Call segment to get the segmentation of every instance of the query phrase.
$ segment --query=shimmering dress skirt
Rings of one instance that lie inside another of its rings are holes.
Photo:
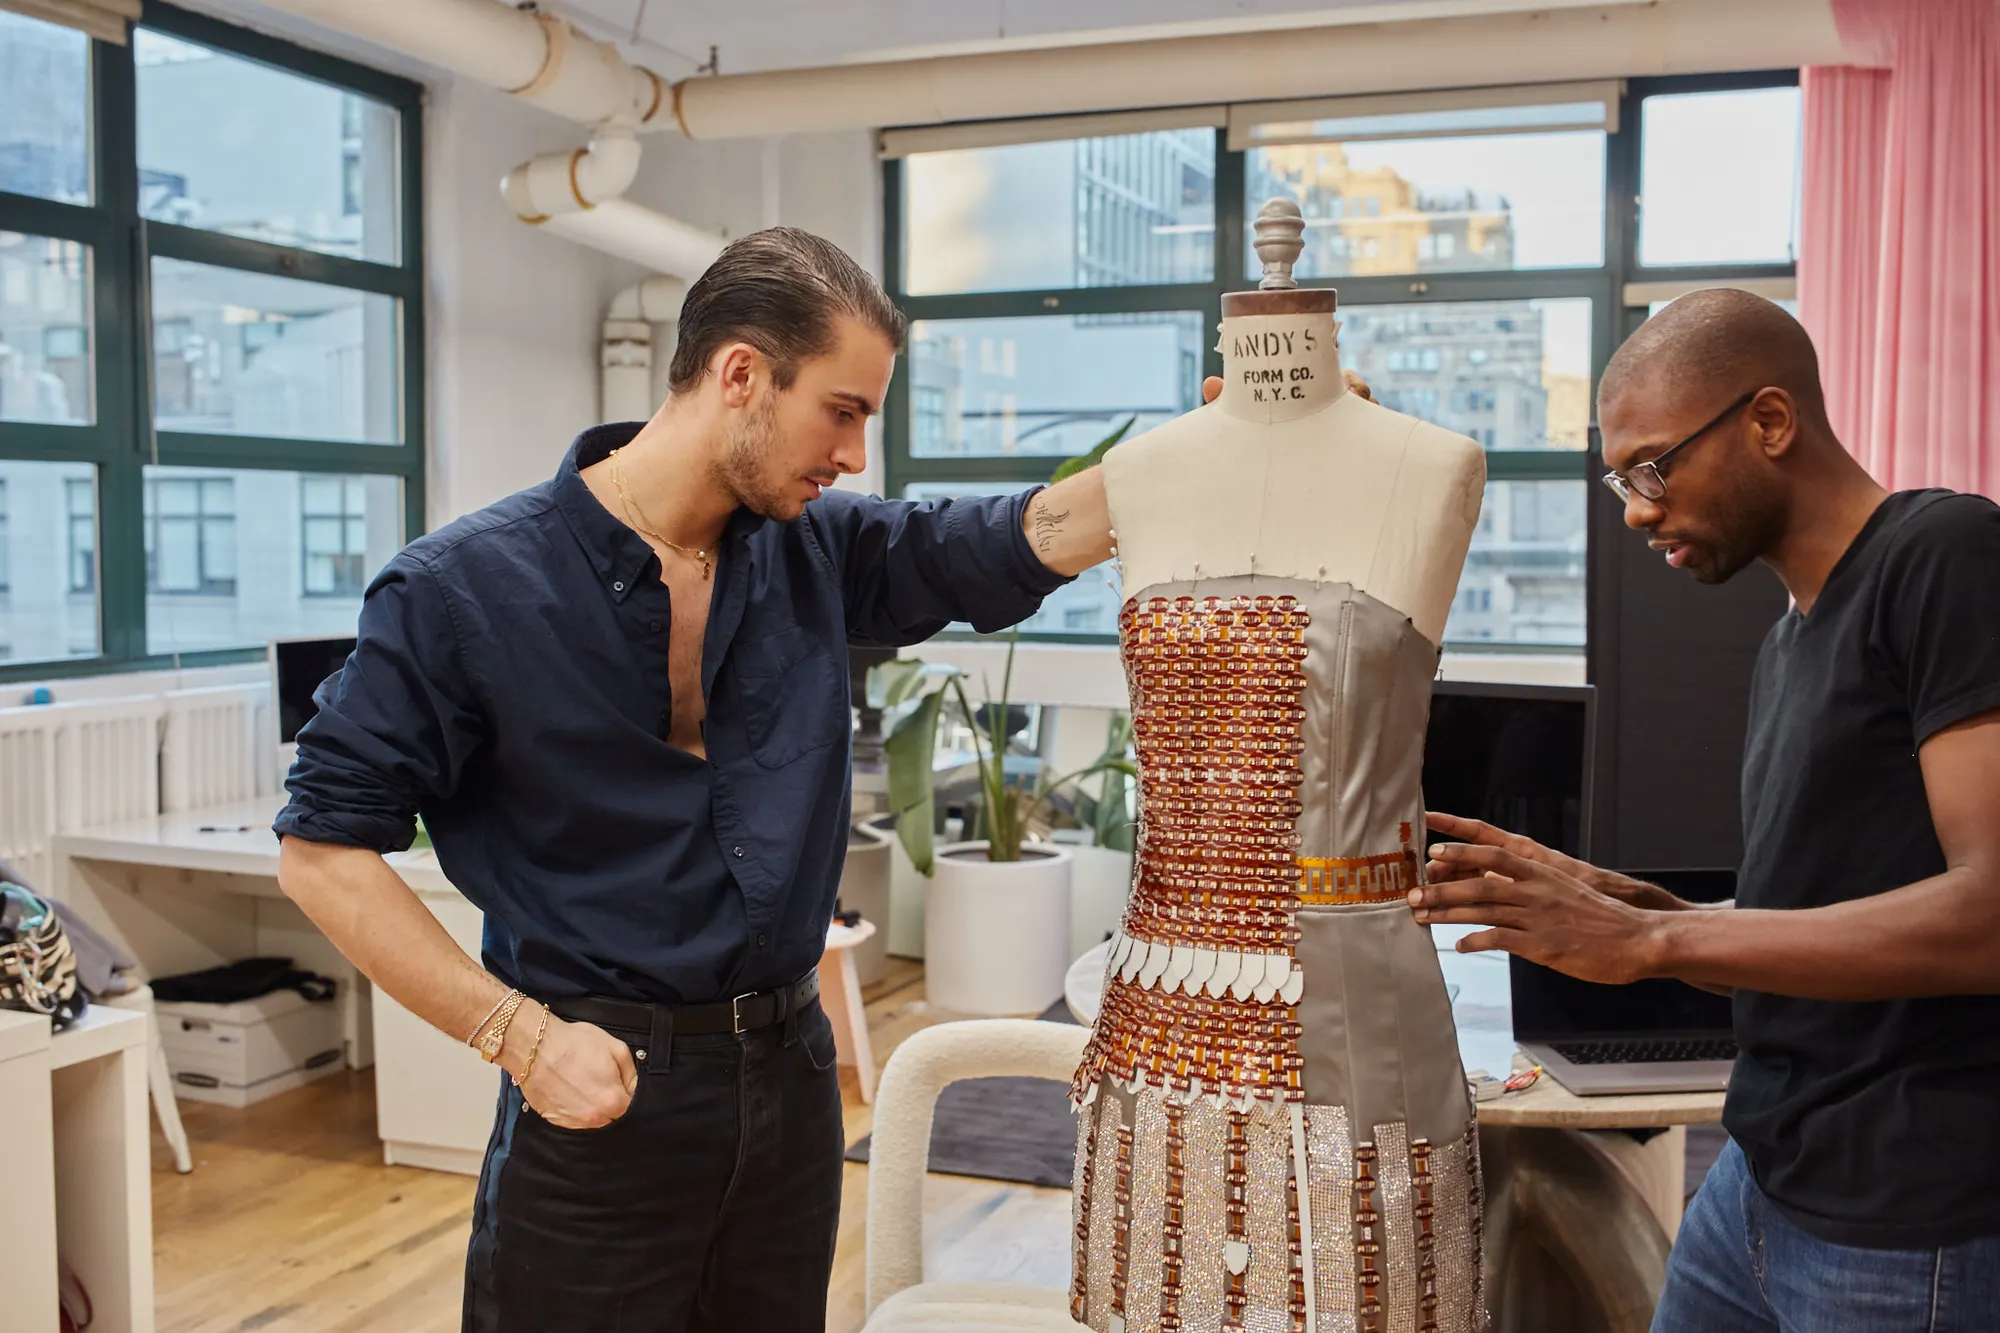
[[[1141,773],[1141,821],[1133,892],[1108,965],[1103,1004],[1072,1088],[1078,1113],[1072,1315],[1100,1332],[1477,1333],[1485,1324],[1480,1285],[1480,1184],[1476,1136],[1447,995],[1429,933],[1414,921],[1404,896],[1421,873],[1423,741],[1438,651],[1400,611],[1346,585],[1250,577],[1150,587],[1126,603],[1120,623]]]

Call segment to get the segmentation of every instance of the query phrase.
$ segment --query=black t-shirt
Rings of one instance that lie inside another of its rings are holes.
[[[1745,848],[1738,907],[1800,910],[1875,895],[1945,871],[1916,752],[1937,731],[2000,706],[2000,507],[1981,497],[1929,489],[1889,495],[1837,564],[1809,616],[1791,609],[1768,634],[1756,664],[1743,777]],[[1956,996],[1869,1003],[1832,1002],[1737,990],[1733,1015],[1740,1048],[1723,1117],[1767,1196],[1799,1226],[1831,1243],[1882,1248],[1930,1248],[2000,1233],[2000,996]]]

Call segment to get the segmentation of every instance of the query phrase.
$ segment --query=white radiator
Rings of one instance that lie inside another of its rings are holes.
[[[0,708],[0,860],[10,862],[35,888],[46,891],[53,885],[48,845],[57,828],[58,800],[55,760],[59,720],[48,707]]]
[[[56,769],[59,793],[58,830],[63,831],[144,819],[160,813],[159,759],[160,733],[167,706],[159,695],[135,698],[51,705],[43,709],[58,718]]]
[[[165,726],[160,758],[162,810],[172,813],[249,800],[267,790],[260,738],[269,698],[269,685],[257,684],[182,690],[165,693]]]

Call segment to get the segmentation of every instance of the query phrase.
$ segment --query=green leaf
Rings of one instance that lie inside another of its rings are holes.
[[[896,816],[897,834],[914,867],[926,877],[932,873],[934,861],[934,763],[937,723],[943,697],[940,691],[926,693],[916,707],[896,722],[884,744],[889,807]]]
[[[1130,416],[1113,432],[1102,440],[1087,453],[1067,460],[1060,464],[1051,476],[1050,485],[1100,464],[1105,454],[1122,439],[1135,423],[1137,416]]]

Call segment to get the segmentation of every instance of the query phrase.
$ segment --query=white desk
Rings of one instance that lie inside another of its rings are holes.
[[[148,1028],[145,1014],[93,1006],[73,1028],[55,1035],[46,1017],[0,1010],[0,1141],[8,1146],[7,1220],[0,1227],[0,1288],[10,1329],[55,1329],[58,1325],[58,1252],[76,1273],[96,1307],[92,1333],[150,1333],[154,1330],[149,1127],[147,1093]]]
[[[277,883],[279,845],[269,827],[282,805],[279,797],[83,830],[55,838],[56,893],[126,949],[149,978],[215,966],[246,956],[278,955],[343,982],[343,1024],[350,1066],[377,1065],[378,1126],[389,1162],[476,1173],[490,1129],[498,1075],[472,1051],[434,1030],[381,993],[371,995],[363,978],[283,894]],[[469,954],[479,957],[483,916],[446,881],[431,851],[391,854],[389,863]]]

